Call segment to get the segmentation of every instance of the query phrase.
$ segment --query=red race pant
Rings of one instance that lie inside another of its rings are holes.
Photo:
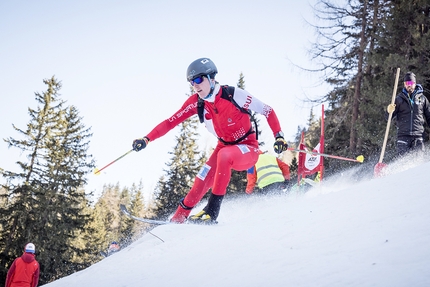
[[[249,145],[241,144],[224,146],[226,145],[218,144],[209,159],[196,176],[193,186],[185,198],[184,203],[186,206],[193,207],[199,202],[207,191],[212,187],[212,193],[216,195],[225,195],[227,187],[230,181],[231,175],[231,170],[241,171],[246,170],[255,165],[258,159],[259,153],[258,148]]]

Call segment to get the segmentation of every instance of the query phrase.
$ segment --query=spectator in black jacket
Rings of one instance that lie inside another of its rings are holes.
[[[425,120],[429,126],[430,122],[430,106],[429,102],[423,93],[423,89],[421,85],[416,83],[416,78],[415,74],[411,72],[407,72],[404,76],[404,87],[401,92],[396,97],[395,104],[388,105],[387,110],[386,117],[388,120],[388,113],[393,113],[392,117],[396,118],[397,132],[397,151],[400,156],[410,151],[415,150],[424,151],[423,137]]]

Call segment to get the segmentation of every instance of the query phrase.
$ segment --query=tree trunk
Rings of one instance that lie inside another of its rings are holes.
[[[360,101],[361,93],[361,85],[363,77],[363,71],[364,56],[365,50],[367,43],[366,31],[367,25],[366,26],[367,5],[367,0],[363,4],[361,29],[360,36],[360,44],[358,53],[358,57],[357,74],[355,84],[354,94],[353,98],[352,115],[351,119],[350,140],[350,153],[355,154],[357,146],[357,129],[359,110]]]

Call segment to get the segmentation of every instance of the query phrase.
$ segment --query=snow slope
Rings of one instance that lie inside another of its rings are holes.
[[[94,287],[169,286],[205,287],[216,286],[343,286],[430,286],[430,195],[427,181],[430,162],[401,171],[395,170],[383,178],[351,182],[348,174],[335,180],[328,180],[323,187],[314,188],[306,193],[262,197],[253,195],[233,200],[224,200],[217,226],[175,225],[158,226],[152,232],[163,240],[149,234],[119,252],[84,270],[46,285],[48,287],[90,286]]]

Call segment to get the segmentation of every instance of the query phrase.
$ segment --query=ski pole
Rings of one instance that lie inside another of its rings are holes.
[[[124,157],[133,151],[133,149],[131,149],[131,150],[127,152],[121,156],[105,166],[103,168],[99,169],[96,168],[94,171],[94,174],[99,175],[101,171],[117,161]]]
[[[364,156],[362,155],[359,156],[355,159],[338,156],[323,153],[319,153],[311,151],[298,149],[292,148],[288,148],[288,150],[293,151],[299,152],[306,153],[316,156],[320,156],[332,158],[349,161],[363,163],[364,159]]]

